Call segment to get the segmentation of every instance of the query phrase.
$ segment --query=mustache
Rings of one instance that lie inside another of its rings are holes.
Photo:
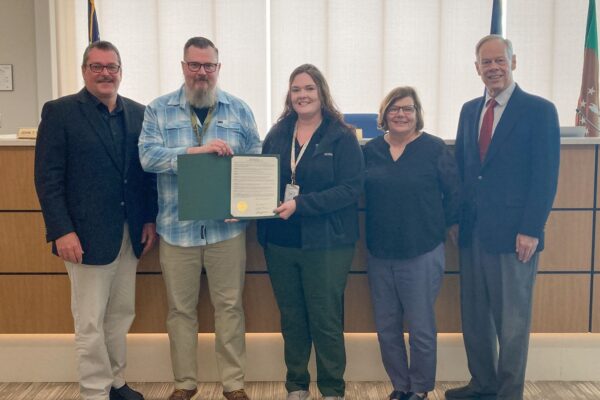
[[[108,76],[102,76],[97,79],[96,80],[97,83],[110,82],[114,82],[114,79],[112,77]]]

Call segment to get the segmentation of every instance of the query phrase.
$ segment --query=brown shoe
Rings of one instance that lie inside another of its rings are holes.
[[[227,392],[223,392],[224,397],[228,400],[250,400],[243,388],[235,391]]]
[[[169,400],[193,400],[197,399],[197,389],[190,390],[182,389],[175,389],[168,399]]]

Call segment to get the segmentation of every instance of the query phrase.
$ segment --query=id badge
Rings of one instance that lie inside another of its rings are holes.
[[[297,185],[293,184],[286,184],[285,192],[284,197],[284,202],[294,199],[295,197],[299,195],[300,189],[301,188]]]

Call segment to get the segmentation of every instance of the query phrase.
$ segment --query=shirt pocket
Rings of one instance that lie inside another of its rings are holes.
[[[241,123],[237,121],[223,120],[217,120],[216,123],[216,137],[226,142],[227,142],[234,152],[235,153],[240,153],[243,149],[242,144],[243,142],[242,137],[243,139],[242,127]]]
[[[172,148],[196,146],[198,142],[193,132],[190,120],[182,121],[175,120],[165,123],[165,142],[168,148]]]

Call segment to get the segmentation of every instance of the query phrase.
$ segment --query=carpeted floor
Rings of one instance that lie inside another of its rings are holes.
[[[600,382],[552,382],[527,382],[525,390],[525,400],[600,400]],[[0,383],[0,400],[79,400],[77,383]],[[346,400],[385,400],[392,389],[389,382],[347,382]],[[283,382],[247,382],[246,390],[252,400],[285,400],[286,392]],[[131,387],[143,393],[146,400],[166,400],[170,394],[173,388],[171,383],[130,383]],[[221,385],[217,383],[202,383],[200,387],[200,395],[199,400],[223,400]],[[445,389],[461,386],[465,382],[438,382],[435,391],[429,394],[429,400],[443,400]],[[320,399],[315,382],[310,389],[314,400]]]

